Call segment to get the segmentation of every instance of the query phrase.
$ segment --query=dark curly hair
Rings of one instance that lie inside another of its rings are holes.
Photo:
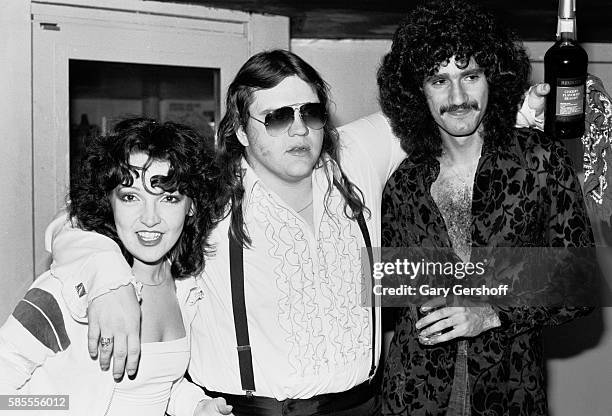
[[[224,180],[231,192],[231,205],[232,223],[229,232],[244,245],[250,245],[250,240],[244,228],[242,209],[244,190],[242,183],[241,159],[246,156],[245,148],[239,141],[236,133],[241,126],[246,129],[249,118],[249,108],[252,103],[254,91],[275,87],[287,77],[296,76],[312,86],[316,92],[319,100],[327,110],[329,103],[329,87],[315,69],[298,56],[288,51],[279,49],[261,52],[252,56],[240,69],[228,89],[225,115],[220,123],[218,132],[217,153]],[[326,169],[330,185],[325,198],[329,197],[332,187],[336,187],[345,199],[345,214],[354,220],[362,212],[369,212],[365,206],[363,196],[359,188],[348,179],[340,167],[338,145],[338,132],[329,121],[325,124],[323,142],[319,162],[327,155],[338,165],[339,177],[332,177]]]
[[[422,157],[438,157],[441,153],[441,137],[437,126],[429,110],[422,87],[425,79],[435,74],[441,65],[446,65],[453,56],[458,63],[467,63],[472,57],[485,74],[489,87],[488,106],[483,120],[484,140],[496,146],[507,144],[510,140],[517,110],[528,84],[530,66],[527,54],[522,44],[513,33],[500,25],[493,16],[468,1],[460,0],[435,0],[421,3],[402,21],[394,36],[391,50],[384,58],[377,75],[380,104],[403,148],[412,159]]]
[[[149,157],[145,167],[155,160],[169,161],[170,168],[167,176],[156,176],[151,179],[152,184],[168,192],[176,191],[191,198],[195,214],[187,217],[178,241],[167,256],[171,262],[171,272],[175,279],[200,273],[203,267],[205,254],[213,249],[207,241],[210,232],[217,222],[228,199],[221,194],[218,186],[219,172],[214,161],[214,150],[210,140],[202,137],[189,127],[171,122],[161,123],[151,119],[136,118],[125,120],[117,124],[111,134],[94,137],[87,145],[84,157],[77,176],[73,180],[69,194],[68,208],[70,216],[80,228],[102,234],[115,240],[131,267],[134,259],[118,237],[109,196],[118,185],[132,186],[134,173],[138,178],[138,171],[130,167],[129,158],[132,153],[143,152]]]

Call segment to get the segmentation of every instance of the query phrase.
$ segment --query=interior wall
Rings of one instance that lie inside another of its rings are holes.
[[[386,40],[331,40],[309,39],[291,39],[291,50],[303,58],[317,69],[330,86],[332,99],[335,106],[334,119],[337,125],[342,125],[365,115],[379,111],[378,100],[378,91],[376,83],[376,71],[384,54],[389,50],[391,42]]]
[[[67,13],[66,20],[90,13],[98,17],[102,9],[117,10],[143,10],[141,20],[153,19],[157,23],[166,13],[175,17],[186,15],[210,20],[212,27],[240,24],[242,32],[236,32],[236,39],[244,40],[249,55],[264,49],[289,47],[289,18],[284,16],[263,15],[186,5],[136,0],[40,0],[33,2],[26,0],[4,0],[0,14],[0,87],[3,95],[0,105],[0,177],[4,188],[0,208],[3,214],[0,218],[0,261],[4,270],[0,275],[0,324],[6,319],[34,279],[34,247],[42,248],[43,232],[34,232],[34,213],[33,202],[35,194],[33,184],[33,128],[32,49],[34,41],[32,35],[32,21],[33,7],[54,14],[56,6]],[[43,129],[42,133],[36,135],[37,145],[53,147],[55,136],[49,135],[48,130]],[[65,114],[54,114],[52,107],[46,107],[50,121],[56,124]],[[56,179],[54,162],[38,164],[53,172],[52,180]],[[243,61],[228,54],[228,60],[236,59],[236,70]],[[51,77],[56,73],[50,68],[46,75]],[[50,94],[57,93],[53,88],[44,90]],[[54,201],[43,198],[45,203],[54,205]],[[75,49],[82,45],[77,41]]]
[[[562,326],[545,330],[545,337],[549,383],[550,416],[574,416],[578,415],[601,416],[612,416],[612,400],[609,395],[612,384],[612,307],[595,311],[589,316]],[[292,50],[314,66],[331,86],[332,98],[336,105],[334,120],[341,125],[362,116],[379,110],[377,98],[376,71],[383,56],[390,49],[391,41],[345,40],[324,40],[292,39],[291,44]],[[608,89],[612,93],[612,44],[585,44],[590,60],[589,71],[601,78]],[[550,43],[530,42],[526,44],[533,62],[533,80],[543,81],[543,56]],[[612,282],[612,263],[606,270],[608,281]],[[609,228],[605,232],[612,232]]]
[[[29,2],[21,0],[4,0],[0,14],[0,87],[3,97],[0,101],[0,176],[3,188],[0,203],[0,261],[2,268],[0,275],[0,318],[2,322],[33,280],[32,203],[32,164],[31,103],[31,60],[28,52],[31,41]]]

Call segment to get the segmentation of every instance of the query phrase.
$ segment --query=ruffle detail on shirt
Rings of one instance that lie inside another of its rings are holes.
[[[293,210],[280,204],[261,187],[254,187],[252,200],[257,202],[251,205],[252,218],[263,229],[271,248],[268,254],[276,263],[271,272],[277,288],[283,295],[278,301],[278,324],[285,334],[284,341],[290,345],[288,361],[294,370],[292,376],[304,377],[334,370],[340,365],[352,362],[369,353],[371,345],[368,309],[360,305],[361,293],[361,243],[358,223],[345,217],[343,200],[334,191],[328,201],[328,212],[324,212],[317,240],[317,247],[311,247],[308,238],[304,235],[305,223]]]

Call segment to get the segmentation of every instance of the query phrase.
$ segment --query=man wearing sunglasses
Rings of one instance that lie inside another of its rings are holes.
[[[378,413],[375,376],[381,350],[380,309],[362,306],[362,247],[380,245],[380,203],[385,182],[405,156],[383,116],[375,115],[346,126],[339,135],[328,119],[328,88],[318,73],[301,58],[285,50],[257,53],[244,64],[229,87],[225,115],[218,130],[218,155],[224,178],[223,191],[231,195],[227,217],[220,222],[210,239],[216,250],[207,260],[204,275],[204,301],[194,322],[189,375],[209,397],[224,396],[236,415],[366,415]],[[83,315],[89,303],[88,316],[115,337],[115,346],[120,346],[120,358],[115,350],[114,376],[121,376],[127,351],[127,374],[133,374],[137,366],[137,338],[133,291],[123,286],[103,295],[105,290],[125,284],[127,265],[108,259],[115,256],[116,246],[106,238],[56,224],[56,237],[53,243],[56,273],[61,276],[78,269],[72,280],[66,279],[67,297],[75,286],[90,288],[99,298],[84,295],[73,303]],[[125,308],[118,310],[105,309],[105,297],[122,297]],[[91,354],[96,354],[98,333],[91,331]],[[109,367],[111,356],[101,356],[101,365]],[[193,391],[194,409],[202,391]],[[95,254],[106,260],[98,264]]]
[[[305,103],[282,107],[271,111],[265,114],[265,119],[261,120],[250,115],[251,118],[264,125],[268,134],[273,137],[277,137],[286,132],[295,121],[298,114],[304,124],[309,128],[316,130],[322,129],[327,120],[326,110],[323,104],[319,103]]]

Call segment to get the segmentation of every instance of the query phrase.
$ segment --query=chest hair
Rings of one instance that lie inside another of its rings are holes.
[[[472,217],[471,212],[473,189],[473,179],[465,181],[461,178],[451,172],[445,172],[441,170],[440,174],[431,187],[431,194],[443,218],[454,250],[461,259],[465,262],[469,261],[471,250],[471,227]]]

